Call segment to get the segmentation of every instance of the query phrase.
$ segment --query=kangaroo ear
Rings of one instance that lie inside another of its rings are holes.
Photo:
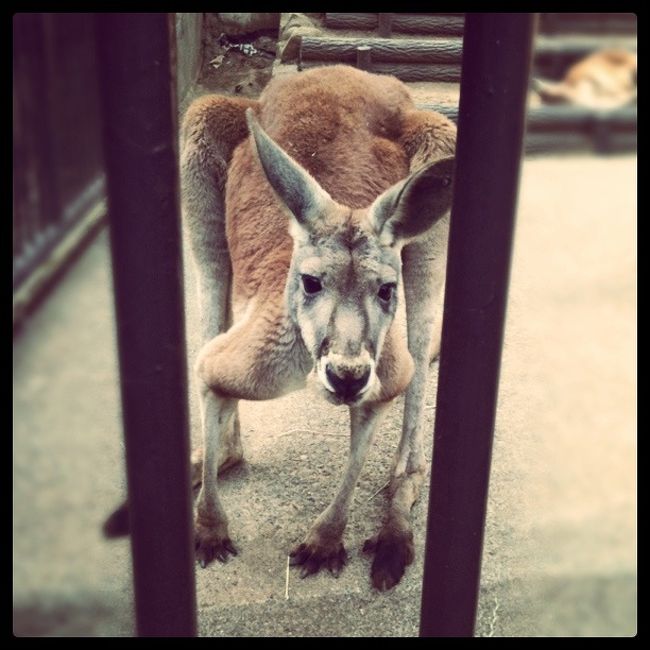
[[[307,171],[276,144],[261,127],[250,107],[246,112],[246,116],[249,129],[253,137],[260,162],[270,184],[278,196],[300,225],[308,228],[311,221],[317,218],[334,202],[330,196]]]
[[[445,158],[417,171],[387,190],[376,199],[369,209],[369,217],[382,242],[387,245],[402,245],[411,239],[423,234],[437,221],[447,213],[451,206],[453,187],[454,158]]]

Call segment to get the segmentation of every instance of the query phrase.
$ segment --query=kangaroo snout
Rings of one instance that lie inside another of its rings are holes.
[[[365,353],[358,356],[350,357],[333,353],[321,357],[320,363],[319,374],[321,381],[329,392],[334,394],[344,402],[351,403],[368,391],[374,381],[374,363],[369,354]]]
[[[349,400],[359,395],[368,384],[370,376],[370,366],[365,371],[360,377],[355,373],[348,370],[336,370],[328,363],[325,368],[328,381],[338,396],[345,400]]]

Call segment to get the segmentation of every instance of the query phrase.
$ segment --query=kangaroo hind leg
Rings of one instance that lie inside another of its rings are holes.
[[[225,229],[225,215],[224,192],[228,167],[234,149],[247,135],[245,110],[258,103],[251,100],[210,95],[194,100],[185,114],[182,131],[181,161],[180,165],[184,230],[189,246],[196,279],[200,318],[201,345],[205,344],[231,326],[230,298],[232,275]],[[238,464],[243,459],[238,412],[235,412],[221,438],[221,448],[219,456],[219,470],[224,471]],[[192,475],[194,484],[201,483],[203,448],[194,451]]]

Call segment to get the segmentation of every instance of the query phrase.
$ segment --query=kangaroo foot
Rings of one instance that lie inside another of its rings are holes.
[[[195,528],[195,537],[196,559],[203,569],[215,559],[223,563],[227,561],[230,555],[235,556],[239,554],[228,535],[227,526],[223,524],[219,525],[207,525],[197,522]]]
[[[366,541],[362,550],[368,554],[374,554],[371,570],[371,578],[373,586],[380,591],[387,591],[399,583],[403,576],[406,568],[414,560],[414,548],[412,531],[382,530],[380,533]]]
[[[347,553],[341,541],[335,543],[323,544],[305,542],[298,545],[290,552],[290,565],[302,567],[300,577],[304,578],[312,574],[318,573],[321,568],[326,568],[337,578],[347,561]]]

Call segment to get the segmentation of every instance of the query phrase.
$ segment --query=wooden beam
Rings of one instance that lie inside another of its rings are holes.
[[[460,15],[418,14],[403,14],[397,13],[393,15],[392,28],[394,32],[458,35],[463,35],[464,18]],[[325,23],[328,28],[353,29],[368,29],[375,30],[378,26],[378,13],[326,13]]]
[[[393,63],[373,63],[370,70],[372,73],[393,75],[404,81],[431,81],[456,82],[460,80],[460,64],[425,64]],[[302,61],[300,65],[301,70],[314,68],[326,65],[333,65],[340,62],[334,61],[323,62],[319,61]]]

